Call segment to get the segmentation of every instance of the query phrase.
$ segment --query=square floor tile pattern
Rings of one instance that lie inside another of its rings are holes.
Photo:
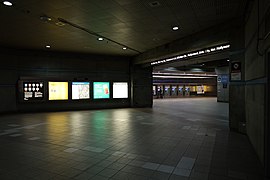
[[[153,108],[132,108],[76,111],[28,113],[4,115],[0,116],[0,179],[116,179],[141,179],[178,179],[197,179],[201,176],[205,179],[227,179],[251,177],[257,179],[262,179],[262,167],[249,141],[247,136],[229,131],[228,112],[228,103],[218,103],[216,98],[179,98],[177,99],[162,99],[154,100]]]

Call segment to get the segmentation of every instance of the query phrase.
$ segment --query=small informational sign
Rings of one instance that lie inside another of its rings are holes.
[[[217,82],[221,82],[222,79],[220,75],[219,77],[218,75]]]
[[[241,79],[241,62],[232,62],[231,65],[231,81],[240,81]]]
[[[23,101],[40,101],[44,100],[44,82],[42,81],[38,82],[30,81],[27,81],[23,82],[23,87],[22,85],[23,91]]]
[[[221,75],[221,81],[220,82],[224,84],[229,82],[229,76],[230,75],[225,74]]]

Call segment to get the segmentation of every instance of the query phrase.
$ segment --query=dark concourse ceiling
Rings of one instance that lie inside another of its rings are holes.
[[[14,48],[48,50],[44,46],[51,45],[50,51],[54,51],[101,54],[112,55],[135,56],[159,46],[163,45],[213,26],[243,16],[248,0],[143,0],[74,0],[70,1],[66,0],[10,0],[14,5],[10,7],[4,6],[1,0],[0,9],[0,19],[1,23],[0,34],[0,46]],[[172,27],[176,25],[179,26],[179,30],[173,32]],[[104,37],[103,41],[96,40],[99,36]],[[124,45],[127,49],[123,50]]]

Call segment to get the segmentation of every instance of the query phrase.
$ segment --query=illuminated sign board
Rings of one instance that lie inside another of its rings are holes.
[[[156,86],[153,86],[153,94],[155,97],[156,93]]]
[[[156,62],[151,62],[151,65],[163,64],[164,63],[172,61],[183,60],[189,58],[207,54],[219,51],[225,50],[231,47],[229,46],[231,45],[227,44],[225,45],[220,45],[218,46],[205,49],[204,49],[197,51],[184,54],[169,58],[161,60],[155,61]]]
[[[110,83],[108,82],[94,82],[93,85],[93,91],[94,93],[93,98],[96,99],[106,99],[110,98]]]
[[[126,82],[114,82],[113,85],[113,98],[128,98],[128,83]]]
[[[73,100],[78,99],[89,99],[90,97],[90,83],[88,82],[72,82],[72,98]]]
[[[204,94],[205,93],[204,88],[204,86],[197,86],[197,94]]]
[[[42,81],[24,81],[22,86],[23,90],[23,100],[26,101],[30,101],[37,100],[39,101],[44,100],[44,82]]]
[[[49,100],[68,100],[68,82],[49,82],[49,88],[48,86],[49,90]]]

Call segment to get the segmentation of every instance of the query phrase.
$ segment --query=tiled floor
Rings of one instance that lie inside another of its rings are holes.
[[[248,180],[262,179],[262,169],[246,136],[228,131],[228,103],[216,103],[216,98],[188,98],[183,99],[155,99],[153,108],[96,110],[42,113],[22,114],[0,116],[0,179],[35,179],[39,180],[46,179],[88,179],[101,180],[105,179],[122,180],[142,180],[146,179],[167,180],[235,180],[239,179]]]

